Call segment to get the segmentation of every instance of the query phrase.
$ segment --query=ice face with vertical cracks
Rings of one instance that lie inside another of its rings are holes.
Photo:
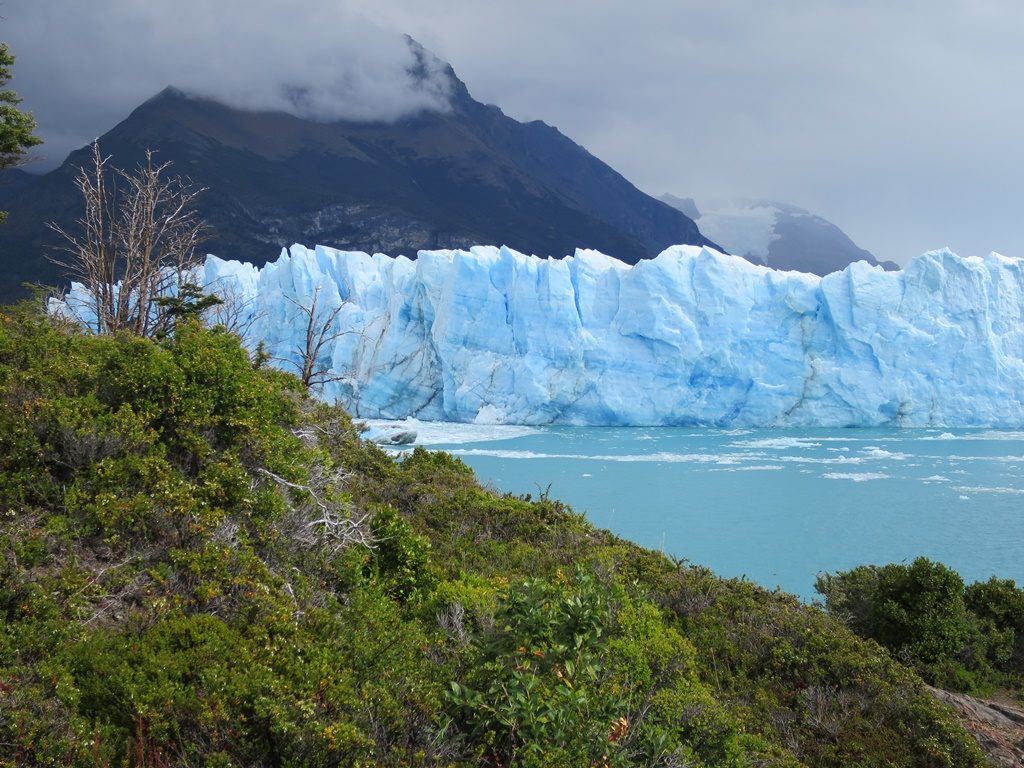
[[[228,292],[246,319],[248,344],[261,340],[284,369],[301,351],[305,316],[296,309],[316,295],[323,314],[340,305],[333,332],[341,332],[321,359],[341,378],[324,385],[318,394],[362,417],[524,424],[778,426],[931,426],[1024,426],[1024,272],[1021,261],[996,255],[962,258],[945,249],[918,256],[901,272],[887,272],[860,262],[825,277],[774,270],[704,248],[679,245],[633,267],[590,249],[562,259],[542,259],[495,247],[420,252],[416,260],[295,245],[263,269],[210,256],[200,271],[207,290]]]

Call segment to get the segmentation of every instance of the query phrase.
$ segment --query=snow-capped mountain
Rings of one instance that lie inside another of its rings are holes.
[[[849,264],[862,260],[872,265],[879,264],[887,270],[896,270],[900,267],[892,262],[878,262],[871,253],[859,247],[837,226],[825,219],[796,206],[778,202],[739,200],[710,203],[666,194],[659,198],[696,221],[702,233],[731,253],[742,256],[751,262],[782,270],[794,270],[822,275],[841,270]]]

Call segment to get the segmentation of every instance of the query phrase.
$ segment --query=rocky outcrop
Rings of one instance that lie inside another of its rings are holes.
[[[933,688],[929,688],[934,696],[954,710],[962,726],[971,733],[994,768],[1021,768],[1024,764],[1024,709],[998,702]]]

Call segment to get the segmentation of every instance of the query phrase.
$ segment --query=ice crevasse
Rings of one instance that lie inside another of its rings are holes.
[[[264,268],[208,256],[199,276],[208,289],[230,295],[251,345],[262,339],[273,357],[295,360],[305,337],[308,309],[316,295],[319,319],[338,310],[319,364],[334,373],[318,394],[363,417],[529,424],[776,426],[1022,426],[1024,420],[1024,261],[997,255],[962,258],[945,249],[920,255],[897,273],[858,262],[825,277],[769,269],[707,248],[680,245],[632,266],[595,251],[581,250],[563,259],[543,259],[495,247],[420,252],[416,260],[293,245]]]

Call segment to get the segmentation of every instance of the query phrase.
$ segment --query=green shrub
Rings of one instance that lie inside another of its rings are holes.
[[[966,607],[977,618],[978,632],[983,636],[986,655],[992,666],[1019,678],[1018,688],[1024,688],[1024,589],[1018,588],[1013,580],[1003,580],[993,577],[987,581],[973,583],[966,588],[964,595]]]
[[[843,573],[821,575],[816,588],[825,598],[826,609],[860,635],[878,641],[900,658],[912,663],[927,681],[944,688],[973,693],[985,693],[997,686],[1006,686],[1024,693],[1024,642],[1024,593],[1011,581],[994,578],[965,587],[960,575],[943,565],[920,557],[910,565],[862,566]]]

